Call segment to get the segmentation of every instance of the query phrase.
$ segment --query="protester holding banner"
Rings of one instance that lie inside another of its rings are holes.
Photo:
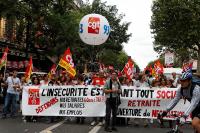
[[[78,75],[78,83],[76,84],[80,85],[84,85],[84,77],[82,75]],[[76,123],[84,124],[85,118],[86,117],[76,117]]]
[[[32,78],[32,85],[36,85],[36,86],[40,85],[40,80],[39,82],[38,76],[37,78],[36,76]]]
[[[43,80],[40,81],[40,86],[49,86],[50,85],[51,86],[55,85],[51,83],[49,78],[48,74],[46,74],[43,76]],[[54,117],[52,116],[48,116],[47,119],[46,123],[49,124],[53,122],[54,122]]]
[[[176,88],[172,83],[173,81],[169,79],[167,79],[166,82],[166,87],[169,88]]]
[[[60,78],[58,77],[52,77],[50,82],[54,85],[57,86],[61,85]]]
[[[135,84],[136,87],[149,87],[150,85],[147,81],[146,75],[144,74],[140,74],[138,78],[138,80]]]
[[[173,83],[172,83],[174,87],[177,87],[178,83],[178,77],[177,77],[175,72],[172,73],[172,78],[171,78],[173,81]]]
[[[149,78],[151,78],[146,76],[150,73],[143,73],[139,75],[138,80],[135,85],[137,87],[152,87],[152,85]],[[147,119],[145,120],[144,121],[144,127],[146,127],[150,124],[147,124],[151,122],[147,120]],[[135,126],[138,126],[139,123],[136,119],[135,122]]]
[[[113,131],[117,131],[116,127],[114,126],[116,126],[116,122],[117,110],[119,105],[119,101],[118,99],[119,95],[121,92],[121,86],[119,82],[117,77],[117,73],[116,72],[112,72],[111,78],[107,79],[105,84],[104,87],[104,91],[106,95],[106,109],[105,126],[105,131],[109,132],[113,130]],[[111,113],[112,111],[112,126],[111,124],[112,128],[111,129],[109,128],[110,124]]]
[[[146,82],[147,82],[149,87],[152,87],[152,83],[154,78],[153,77],[149,70],[146,70],[145,73],[146,78]]]
[[[134,86],[134,82],[130,79],[126,78],[124,78],[123,85],[132,86]]]
[[[68,81],[67,83],[67,78],[64,76],[63,76],[59,79],[60,85],[66,85],[70,83]]]
[[[19,112],[21,113],[22,111],[22,97],[23,87],[28,85],[28,83],[26,83],[26,80],[24,76],[22,76],[20,80],[21,82],[21,84],[19,92],[19,98],[17,102],[19,104],[20,104]]]
[[[42,86],[46,85],[44,86],[48,86],[50,81],[48,75],[46,73],[43,77],[43,80],[40,80],[40,85]]]
[[[161,85],[160,83],[160,87],[162,88],[165,88],[166,86],[166,79],[162,78],[160,80]]]
[[[159,79],[154,79],[152,83],[152,87],[155,88],[155,87],[160,88],[160,84],[161,84]]]
[[[96,73],[93,77],[92,81],[92,85],[96,86],[100,87],[98,86],[103,86],[105,84],[105,80],[103,74],[102,73],[100,74],[101,73]],[[98,121],[97,119],[99,118],[95,117],[94,117],[92,122],[91,125],[92,126],[94,126]],[[99,126],[100,124],[102,127],[103,123],[103,119],[101,116],[99,119]]]
[[[27,83],[26,82],[26,78],[23,76],[22,75],[20,82],[21,80],[21,86],[20,99],[20,112],[22,112],[22,94],[24,87],[25,86],[32,85]],[[26,122],[26,118],[25,120],[26,117],[21,118]]]
[[[129,87],[134,86],[134,84],[133,80],[130,79],[125,77],[123,80],[122,85],[125,86]],[[121,119],[120,123],[123,124],[121,123],[125,124],[130,125],[129,121],[130,123],[130,118],[125,119],[127,118],[118,118]],[[136,122],[135,124],[137,124]],[[135,121],[134,120],[134,122],[135,122]]]
[[[36,116],[26,116],[23,118],[24,122],[36,122],[38,117]],[[28,84],[34,86],[39,86],[40,84],[38,77],[34,76],[33,76],[31,80],[31,84]],[[21,79],[23,84],[21,85],[27,86],[25,85],[29,85],[27,84],[24,82],[23,83],[24,77],[21,78],[23,79]]]

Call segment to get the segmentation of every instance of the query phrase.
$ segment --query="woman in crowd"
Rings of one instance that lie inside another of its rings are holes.
[[[147,81],[146,76],[145,74],[140,74],[138,77],[138,79],[135,84],[136,87],[150,87],[150,85]]]
[[[32,80],[32,85],[35,86],[39,86],[40,84],[40,82],[38,78],[37,77],[33,77]]]
[[[65,86],[63,85],[67,85],[66,78],[67,77],[63,76],[60,78],[60,85]]]
[[[134,86],[133,80],[131,79],[127,79],[129,78],[124,77],[122,84],[122,86],[126,86],[129,87]],[[130,118],[125,119],[127,118],[121,118],[121,123],[123,123],[123,122],[128,125],[130,125]],[[124,122],[125,121],[127,122]],[[135,122],[135,124],[136,124],[136,123]]]
[[[152,87],[156,87],[154,88],[158,87],[157,88],[159,87],[160,89],[160,83],[159,79],[154,79],[152,83]]]
[[[169,79],[167,79],[166,83],[166,87],[169,88],[175,88],[173,84],[173,81]]]
[[[28,85],[28,83],[26,83],[26,80],[24,76],[22,76],[21,79],[21,84],[20,88],[19,97],[20,108],[19,112],[23,111],[20,109],[22,109],[21,105],[22,107],[21,103],[22,105],[22,95],[23,87]]]
[[[39,86],[40,84],[40,82],[38,78],[37,77],[33,77],[32,81],[32,85],[35,86]],[[37,116],[33,116],[32,119],[33,122],[36,122],[38,117]]]
[[[160,85],[161,88],[165,88],[166,86],[166,80],[161,78],[160,81],[161,84]]]
[[[134,86],[134,84],[132,80],[127,78],[123,79],[125,80],[124,83],[124,85],[129,86]]]
[[[26,116],[22,119],[24,119],[24,122],[36,122],[38,117],[36,116]],[[31,84],[29,85],[35,86],[39,86],[40,84],[40,82],[38,78],[39,77],[33,76],[31,82]],[[21,79],[23,83],[23,85],[27,85],[25,81],[24,83],[25,79],[25,77],[21,77],[23,78]]]
[[[84,77],[82,75],[78,75],[78,78],[77,85],[84,85]],[[85,118],[86,117],[76,117],[76,123],[84,124]]]

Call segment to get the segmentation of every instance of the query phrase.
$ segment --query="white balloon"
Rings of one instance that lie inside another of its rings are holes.
[[[81,20],[79,26],[79,35],[82,41],[87,44],[92,45],[99,45],[105,43],[109,36],[111,29],[107,20],[104,16],[97,14],[91,14],[84,16]]]

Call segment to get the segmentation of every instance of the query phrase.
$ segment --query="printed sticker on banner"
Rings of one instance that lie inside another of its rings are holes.
[[[99,34],[100,26],[100,18],[96,17],[89,17],[88,22],[88,33],[97,34]]]
[[[29,89],[28,92],[29,96],[28,101],[28,105],[40,105],[40,100],[39,93],[39,89]]]

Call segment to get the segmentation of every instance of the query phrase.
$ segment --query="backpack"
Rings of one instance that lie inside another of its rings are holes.
[[[193,97],[193,91],[196,85],[199,85],[200,87],[200,78],[195,76],[193,76],[192,79],[192,85],[190,91],[190,96]],[[181,87],[181,94],[183,97],[183,89]]]

